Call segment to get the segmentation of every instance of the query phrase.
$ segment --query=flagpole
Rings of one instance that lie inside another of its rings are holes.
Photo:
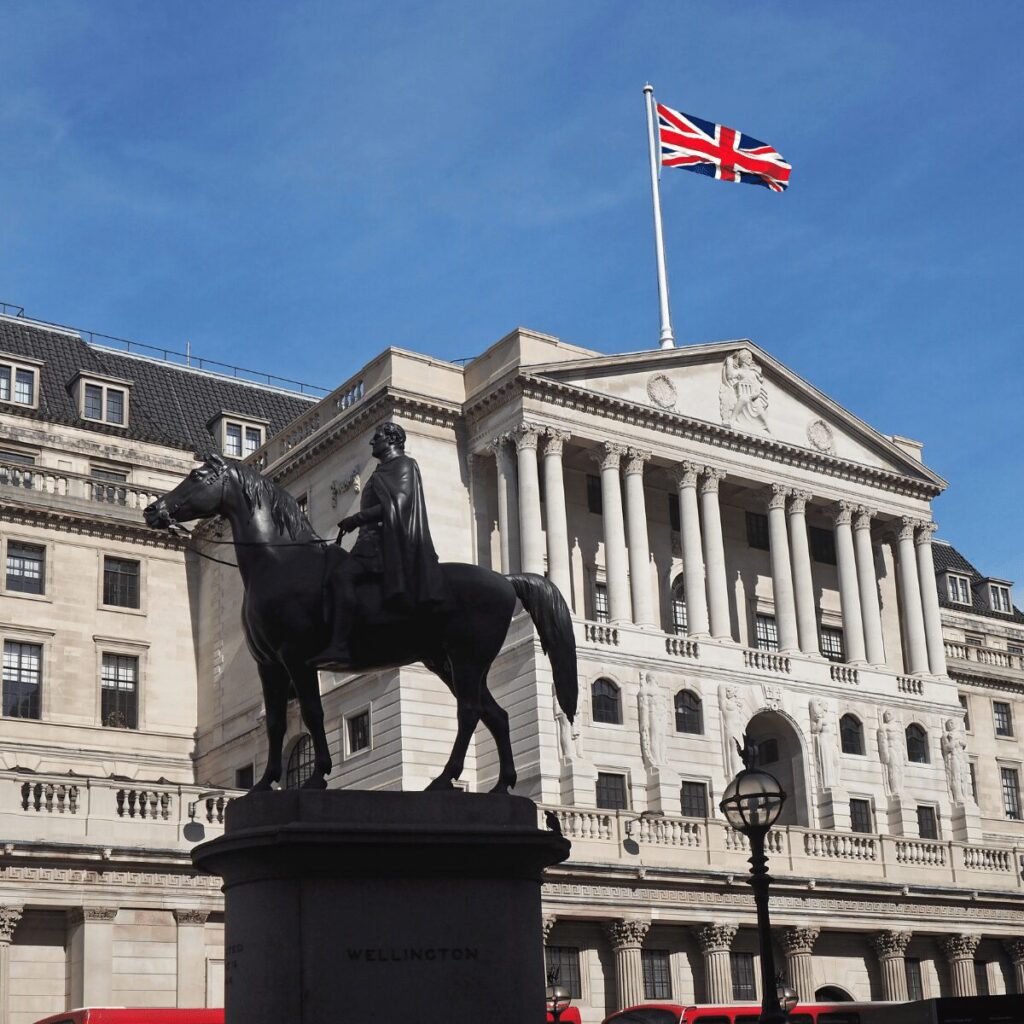
[[[658,172],[659,167],[655,134],[655,117],[653,91],[653,86],[649,83],[644,86],[647,114],[652,195],[653,199],[655,238],[661,325],[660,342],[660,349],[673,349],[675,344],[670,317],[668,290],[662,225]]]

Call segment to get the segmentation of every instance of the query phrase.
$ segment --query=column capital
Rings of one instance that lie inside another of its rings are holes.
[[[700,946],[702,953],[725,952],[729,950],[738,930],[737,925],[720,923],[708,923],[695,928],[694,932]]]
[[[688,487],[696,487],[698,478],[704,468],[695,462],[685,461],[679,463],[671,469],[671,474],[676,483],[677,489],[681,490]]]
[[[979,944],[980,936],[975,934],[954,933],[940,938],[938,943],[949,961],[972,960]]]
[[[652,456],[652,452],[630,447],[626,451],[627,460],[624,469],[625,475],[643,474],[645,463],[650,460]]]
[[[897,540],[901,542],[909,540],[914,541],[915,533],[920,521],[912,517],[901,517],[899,521],[899,525],[895,528]]]
[[[870,938],[870,942],[880,960],[884,960],[904,956],[912,936],[911,932],[907,930],[888,929],[877,933]]]
[[[23,907],[19,905],[0,905],[0,944],[8,944],[12,942],[14,932],[23,915]]]
[[[114,907],[92,906],[69,908],[68,913],[69,922],[73,925],[88,922],[112,922],[117,916],[118,908]]]
[[[175,909],[173,912],[175,920],[178,925],[204,925],[209,917],[209,911],[190,908],[188,909]]]
[[[847,525],[851,524],[856,507],[852,503],[845,501],[839,501],[833,506],[832,511],[833,522],[835,526]]]
[[[488,440],[484,448],[489,452],[493,453],[496,457],[500,458],[505,454],[507,442],[511,439],[509,433],[502,433]]]
[[[864,506],[857,506],[855,511],[854,520],[854,529],[863,529],[870,530],[871,526],[871,522],[875,515],[874,511]]]
[[[1024,964],[1024,937],[1006,938],[1002,943],[1014,966]]]
[[[512,438],[516,446],[517,451],[529,449],[536,450],[541,432],[540,428],[534,424],[524,423],[519,423],[511,432]]]
[[[789,955],[804,953],[809,954],[813,951],[813,947],[820,933],[820,928],[813,926],[795,926],[782,929],[776,934],[787,956]]]
[[[592,450],[591,456],[598,464],[602,470],[619,469],[622,457],[626,450],[626,446],[615,442],[603,442],[599,448]]]
[[[789,488],[779,484],[772,484],[769,489],[764,494],[768,510],[781,509],[785,510],[787,500],[792,492]]]
[[[556,456],[560,457],[563,453],[565,443],[570,439],[571,435],[569,432],[549,427],[544,432],[544,455]]]
[[[649,920],[634,918],[607,921],[605,925],[605,930],[613,949],[618,950],[631,947],[641,947],[651,924]]]
[[[812,496],[809,492],[797,490],[793,490],[790,495],[788,513],[803,515],[806,511],[806,507]]]
[[[546,946],[552,930],[557,921],[557,916],[553,914],[547,914],[542,916],[542,931],[543,941]]]
[[[700,484],[700,494],[713,493],[718,493],[721,480],[725,478],[726,474],[723,470],[713,467],[705,467],[703,475]]]
[[[915,537],[915,542],[918,546],[932,543],[933,536],[938,529],[937,524],[933,521],[919,521],[917,525],[917,533]]]

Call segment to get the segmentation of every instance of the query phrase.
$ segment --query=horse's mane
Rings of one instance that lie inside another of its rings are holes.
[[[287,532],[291,540],[303,540],[317,537],[310,524],[293,496],[275,483],[251,467],[243,463],[234,463],[231,468],[237,473],[245,500],[250,510],[268,506],[274,524],[281,533]]]

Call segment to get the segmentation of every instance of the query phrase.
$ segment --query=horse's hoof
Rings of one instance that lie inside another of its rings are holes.
[[[313,775],[299,787],[303,789],[322,790],[327,789],[327,782],[325,777],[317,775]]]
[[[426,788],[425,791],[450,791],[455,789],[452,780],[444,776],[441,776],[432,781]]]
[[[254,793],[271,791],[273,787],[272,783],[274,780],[267,778],[261,778],[247,793]]]

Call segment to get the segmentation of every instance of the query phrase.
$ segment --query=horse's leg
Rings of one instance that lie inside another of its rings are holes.
[[[261,661],[257,665],[262,687],[265,710],[265,725],[268,743],[268,753],[265,771],[251,791],[268,790],[272,788],[272,783],[280,781],[282,773],[282,750],[287,724],[288,672],[277,663]]]
[[[441,664],[433,663],[428,666],[449,686],[457,701],[457,736],[450,755],[441,774],[426,787],[428,791],[454,789],[453,783],[462,773],[468,746],[481,716],[480,697],[482,679],[480,673],[471,665],[454,665],[448,657]]]
[[[324,716],[319,688],[317,671],[305,664],[305,660],[290,664],[291,677],[298,697],[302,719],[313,741],[314,747],[314,764],[312,776],[302,784],[302,788],[327,789],[326,778],[332,770],[332,761],[327,742],[324,726]]]
[[[508,714],[497,702],[487,687],[486,677],[484,676],[481,699],[482,709],[481,718],[494,739],[499,757],[499,773],[497,783],[490,789],[492,793],[506,793],[516,785],[517,775],[515,768],[510,734]]]

